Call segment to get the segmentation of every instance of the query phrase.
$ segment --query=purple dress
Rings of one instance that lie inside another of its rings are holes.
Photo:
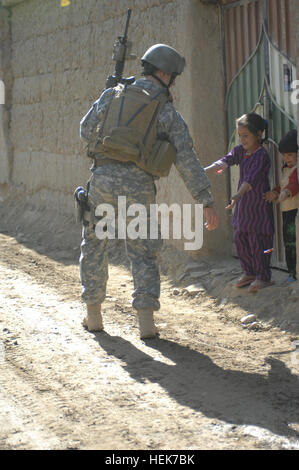
[[[272,236],[274,232],[274,222],[272,204],[267,203],[263,198],[263,193],[270,191],[269,177],[269,172],[271,165],[271,161],[268,153],[264,147],[260,147],[252,154],[248,157],[244,156],[245,152],[243,146],[239,144],[227,155],[220,160],[225,162],[229,166],[236,165],[240,165],[240,177],[238,186],[238,190],[242,183],[246,182],[250,184],[252,189],[243,195],[241,199],[236,204],[233,219],[233,225],[235,229],[241,232],[254,232]]]
[[[274,221],[272,206],[263,199],[263,193],[270,191],[269,174],[271,163],[268,153],[264,147],[259,147],[251,156],[246,156],[243,146],[239,145],[232,150],[228,155],[224,156],[221,160],[231,166],[236,164],[240,166],[240,177],[238,186],[238,190],[243,182],[249,183],[252,189],[243,195],[240,200],[236,203],[233,220],[234,234],[234,239],[239,259],[244,273],[248,275],[252,275],[261,280],[270,282],[271,276],[270,261],[271,253],[266,252],[273,247]]]

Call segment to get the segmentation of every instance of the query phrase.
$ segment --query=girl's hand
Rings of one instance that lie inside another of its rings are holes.
[[[278,193],[275,191],[268,191],[268,192],[263,194],[263,199],[267,202],[271,203],[276,200],[277,200],[278,196]]]
[[[224,162],[215,162],[209,166],[204,168],[205,172],[208,173],[216,174],[220,174],[229,166]]]
[[[237,194],[233,196],[232,195],[230,203],[225,207],[226,210],[230,210],[234,208],[236,204],[236,202],[242,197],[238,194]]]
[[[238,191],[235,195],[231,197],[231,201],[225,208],[226,210],[230,210],[234,208],[236,204],[237,201],[241,199],[244,195],[245,194],[252,189],[251,185],[245,181],[241,184],[241,185]]]
[[[225,207],[225,210],[230,210],[234,208],[236,204],[237,200],[236,200],[233,198],[231,198],[231,202]]]

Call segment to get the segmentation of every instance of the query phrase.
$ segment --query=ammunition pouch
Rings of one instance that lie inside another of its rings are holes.
[[[155,176],[164,177],[168,176],[170,170],[176,159],[176,149],[170,142],[158,139],[155,143],[150,152],[147,159],[144,161],[142,158],[137,164],[138,166],[151,174]]]
[[[106,155],[110,158],[118,160],[125,161],[137,162],[140,157],[142,150],[144,151],[144,147],[142,144],[142,140],[143,136],[136,129],[129,127],[117,127],[111,129],[110,135],[104,137],[101,143],[96,146],[96,152]]]

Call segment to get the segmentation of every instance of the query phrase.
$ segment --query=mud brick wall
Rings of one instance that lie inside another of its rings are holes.
[[[206,166],[225,152],[225,131],[223,94],[223,75],[219,9],[214,5],[206,5],[197,0],[73,0],[69,7],[61,8],[59,0],[2,0],[1,4],[9,9],[2,10],[0,22],[5,24],[3,31],[1,26],[1,50],[10,48],[10,100],[7,113],[9,124],[4,132],[12,145],[10,152],[1,143],[1,184],[7,183],[11,189],[28,197],[31,203],[43,207],[56,206],[60,213],[68,215],[73,211],[72,193],[76,186],[85,183],[89,175],[90,162],[85,157],[84,145],[79,138],[79,122],[105,85],[106,76],[114,70],[111,59],[113,42],[123,32],[128,8],[133,8],[128,39],[133,40],[133,51],[140,58],[146,49],[154,43],[167,43],[178,49],[186,58],[187,68],[183,76],[178,78],[174,93],[175,104],[188,123],[201,162]],[[158,200],[168,203],[178,202],[183,203],[194,202],[174,168],[168,179],[161,179],[158,185]],[[205,235],[204,249],[206,253],[228,252],[228,220],[221,210],[221,226],[217,232]],[[213,191],[218,206],[222,208],[227,193],[226,180],[222,178],[222,185],[212,177]],[[125,74],[140,76],[140,61],[131,61],[126,64]],[[183,247],[180,241],[174,241],[178,248]]]

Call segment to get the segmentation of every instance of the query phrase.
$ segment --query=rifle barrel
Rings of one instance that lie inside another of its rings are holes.
[[[127,36],[129,24],[131,13],[132,10],[130,9],[128,9],[127,16],[126,24],[125,29],[124,38],[126,41],[127,37]]]

